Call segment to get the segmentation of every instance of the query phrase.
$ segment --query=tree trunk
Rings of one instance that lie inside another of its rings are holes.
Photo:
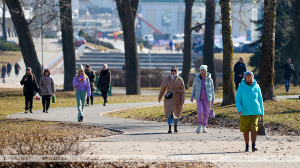
[[[234,84],[233,59],[233,49],[232,32],[231,11],[231,0],[220,0],[221,11],[222,21],[222,29],[223,49],[223,101],[221,105],[223,106],[233,104],[235,103],[235,95]]]
[[[216,79],[217,78],[216,73],[214,59],[214,41],[215,21],[215,9],[216,5],[215,0],[207,0],[206,3],[206,8],[205,27],[204,45],[203,50],[203,60],[204,64],[208,66],[208,72],[212,73],[211,74],[211,76],[214,82],[214,85],[215,91],[218,91],[218,85]]]
[[[29,28],[28,23],[25,18],[25,16],[21,5],[19,0],[5,0],[8,8],[17,33],[18,34],[19,44],[24,61],[26,67],[31,67],[32,69],[33,74],[35,75],[37,80],[39,81],[42,76],[42,70],[40,65],[32,38]]]
[[[189,88],[189,83],[191,64],[192,59],[191,54],[191,27],[192,13],[192,9],[194,1],[195,0],[185,0],[185,7],[186,5],[185,14],[185,22],[184,35],[185,33],[184,40],[184,55],[183,60],[182,75],[181,75],[184,81],[185,86],[185,90]]]
[[[139,60],[136,43],[135,30],[135,19],[138,6],[139,0],[116,0],[117,8],[122,25],[123,29],[124,41],[125,52],[126,74],[126,95],[139,95],[140,93],[140,75]]]
[[[73,91],[74,89],[73,84],[72,86],[73,79],[76,74],[76,66],[75,49],[72,19],[72,11],[71,0],[59,0],[60,12],[60,18],[62,37],[63,54],[64,64],[64,86],[63,90],[66,91]]]
[[[300,31],[299,33],[300,27],[300,1],[298,0],[294,0],[292,1],[293,13],[293,20],[295,35],[295,45],[297,46],[295,46],[298,53],[298,57],[300,61]]]
[[[2,14],[2,25],[3,33],[2,31],[3,35],[3,39],[7,42],[7,38],[6,27],[6,21],[5,16],[6,18],[5,14],[6,10],[6,5],[5,1],[3,1]]]
[[[275,50],[275,37],[276,15],[276,0],[265,0],[264,3],[264,13],[263,30],[262,43],[261,62],[260,75],[260,79],[259,83],[262,91],[262,95],[264,100],[274,100],[276,101],[277,99],[274,92],[274,76],[275,76],[274,72]]]

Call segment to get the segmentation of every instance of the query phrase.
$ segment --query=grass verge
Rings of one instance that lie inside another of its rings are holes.
[[[5,54],[1,55],[0,54],[0,58],[1,62],[0,60],[1,68],[3,63],[4,64],[7,65],[7,64],[10,60],[13,67],[16,61],[17,62],[21,60],[23,58],[22,55],[21,51],[4,51]]]
[[[103,47],[100,43],[100,46],[98,42],[98,45],[97,43],[95,47],[95,44],[91,43],[88,42],[87,45],[88,45],[95,48],[97,50],[109,50],[111,49],[104,46]]]
[[[300,100],[287,99],[278,102],[268,101],[264,102],[265,113],[264,118],[264,123],[269,132],[273,134],[278,133],[288,135],[300,135]],[[166,120],[164,117],[164,106],[156,106],[154,107],[149,107],[133,109],[127,109],[105,114],[106,116],[122,118],[131,119],[152,121],[165,122]],[[220,106],[220,102],[214,105],[214,110],[216,114],[216,117],[212,119],[209,119],[209,126],[218,127],[229,127],[239,129],[239,117],[236,111],[235,105],[224,106]],[[184,105],[183,116],[180,120],[181,124],[188,124],[197,125],[197,120],[196,103]]]

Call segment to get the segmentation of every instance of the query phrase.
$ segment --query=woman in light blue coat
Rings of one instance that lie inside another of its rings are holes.
[[[201,130],[202,125],[203,127],[203,133],[207,133],[206,127],[208,123],[208,118],[210,110],[210,103],[213,104],[215,98],[213,81],[211,77],[211,74],[207,72],[207,65],[201,65],[200,68],[200,73],[197,73],[196,78],[194,79],[192,92],[191,95],[191,101],[192,103],[195,98],[197,102],[197,115],[198,119],[197,124],[198,122],[198,127],[196,131],[198,134]]]
[[[254,78],[252,71],[248,71],[244,74],[244,78],[238,88],[236,96],[236,105],[237,111],[240,116],[240,131],[245,133],[244,134],[244,139],[246,144],[246,148],[245,151],[249,153],[249,131],[251,130],[252,151],[258,151],[255,144],[257,135],[258,125],[258,121],[259,117],[263,117],[264,113],[263,101],[260,87],[259,86]]]

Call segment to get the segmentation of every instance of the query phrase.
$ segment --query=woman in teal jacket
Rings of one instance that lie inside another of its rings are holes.
[[[259,117],[263,117],[264,114],[263,101],[260,87],[259,86],[254,78],[253,74],[251,71],[247,71],[244,75],[244,79],[242,80],[241,84],[238,88],[236,96],[236,105],[237,111],[240,116],[240,131],[244,133],[244,137],[246,145],[246,152],[249,152],[249,131],[251,130],[252,151],[258,151],[255,144],[257,135],[258,125],[258,121]]]

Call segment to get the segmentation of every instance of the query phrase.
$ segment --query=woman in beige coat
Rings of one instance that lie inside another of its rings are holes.
[[[164,100],[165,118],[169,118],[168,119],[169,130],[168,133],[172,133],[171,128],[172,123],[174,122],[174,132],[178,132],[177,127],[178,122],[181,117],[183,108],[183,106],[185,99],[185,91],[184,82],[182,78],[177,74],[178,68],[174,65],[171,69],[171,75],[166,78],[165,79],[163,83],[162,82],[161,90],[158,97],[159,104],[163,96],[165,97]],[[165,93],[166,89],[167,91],[166,95]]]
[[[44,112],[48,113],[48,111],[50,104],[50,100],[51,96],[55,93],[55,87],[53,78],[50,76],[50,72],[49,69],[45,69],[44,71],[44,75],[40,80],[39,84],[40,88],[40,93],[42,97],[43,112],[46,113]]]

